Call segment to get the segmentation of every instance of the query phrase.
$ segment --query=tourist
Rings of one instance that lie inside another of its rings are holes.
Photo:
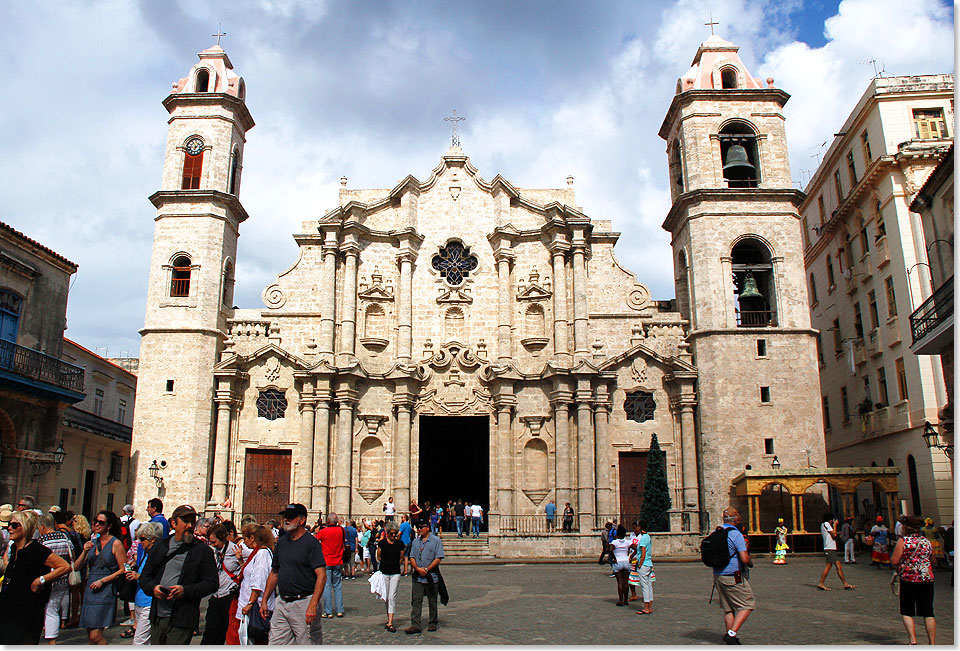
[[[636,588],[640,585],[639,568],[639,554],[638,549],[642,533],[639,520],[634,520],[633,529],[631,534],[627,536],[630,544],[628,548],[630,552],[630,567],[628,577],[628,585],[630,593],[628,602],[638,599],[639,597],[636,593]]]
[[[325,587],[323,593],[323,618],[331,618],[336,607],[336,617],[344,617],[344,608],[342,588],[343,572],[343,563],[346,534],[344,528],[340,526],[337,514],[331,512],[327,514],[325,527],[321,529],[316,536],[321,544],[326,570]]]
[[[59,635],[61,620],[65,621],[68,617],[69,611],[69,586],[68,579],[66,575],[57,579],[50,584],[50,595],[46,605],[44,629],[44,637],[47,644],[54,645]],[[53,553],[71,564],[74,559],[73,546],[67,534],[57,530],[55,519],[51,513],[46,513],[39,517],[39,536],[36,540],[46,547]]]
[[[927,517],[924,521],[924,525],[921,530],[921,534],[930,542],[933,550],[933,557],[936,562],[942,562],[946,565],[942,543],[940,539],[938,530],[934,525],[934,519]]]
[[[16,511],[21,512],[29,510],[35,512],[39,517],[38,509],[36,509],[36,498],[30,495],[23,495],[17,502]],[[35,529],[34,533],[36,533]]]
[[[409,511],[410,519],[413,525],[418,525],[423,512],[421,508],[418,505],[416,501],[412,499],[409,507]]]
[[[640,534],[636,549],[636,553],[640,556],[637,560],[640,588],[644,607],[635,613],[641,615],[652,614],[653,590],[654,572],[652,558],[652,540],[646,529],[646,523],[641,519],[637,524]]]
[[[126,525],[130,534],[130,540],[131,546],[137,540],[136,533],[137,528],[142,524],[134,515],[135,510],[133,504],[126,504],[123,508],[122,514],[120,519],[122,524]]]
[[[379,570],[379,565],[376,554],[377,544],[383,537],[384,531],[384,522],[379,520],[374,522],[371,535],[368,541],[367,548],[369,551],[370,559],[370,563],[372,567],[372,571],[375,572]]]
[[[139,578],[149,556],[150,551],[162,536],[162,526],[155,522],[142,523],[137,529],[137,557],[135,563],[136,571],[131,569],[125,573],[126,580],[138,582],[138,587],[134,602],[134,613],[133,618],[134,624],[133,645],[146,645],[150,643],[150,613],[152,601],[152,597],[144,592],[139,585]],[[125,632],[121,637],[128,637]]]
[[[384,518],[386,522],[392,522],[394,519],[396,511],[396,506],[394,502],[394,499],[391,495],[383,506]]]
[[[429,518],[431,533],[438,535],[439,524],[442,511],[442,507],[438,507],[435,509],[431,510]]]
[[[846,581],[837,553],[837,544],[836,540],[838,535],[837,527],[840,521],[833,517],[831,513],[826,513],[823,518],[823,522],[820,528],[823,539],[824,553],[826,564],[816,588],[822,591],[831,590],[823,584],[828,577],[832,567],[835,567],[838,575],[843,585],[844,590],[854,589],[856,587]]]
[[[387,522],[385,530],[385,538],[378,542],[377,554],[380,565],[380,571],[384,580],[387,620],[384,628],[390,632],[397,632],[393,623],[396,606],[396,597],[401,575],[401,567],[405,559],[405,546],[399,536],[399,528],[394,522]]]
[[[727,630],[724,636],[724,644],[740,644],[738,632],[755,607],[755,597],[749,582],[749,568],[754,566],[748,550],[746,540],[738,527],[741,523],[740,515],[735,508],[729,507],[722,512],[723,528],[727,530],[727,545],[730,561],[724,568],[714,568],[714,586],[719,596],[719,603],[724,612],[724,622]]]
[[[552,499],[545,505],[546,523],[546,529],[548,533],[554,531],[555,527],[556,505]]]
[[[153,498],[148,501],[146,510],[150,517],[150,521],[159,523],[163,529],[163,537],[165,538],[169,535],[171,526],[169,522],[162,512],[163,510],[163,502],[158,498]]]
[[[563,531],[568,533],[572,532],[574,517],[575,513],[570,503],[571,502],[566,502],[563,512]]]
[[[904,536],[898,540],[891,559],[891,564],[896,567],[900,582],[899,594],[900,610],[904,626],[909,638],[909,644],[917,644],[914,616],[922,617],[929,644],[934,646],[936,634],[936,622],[933,609],[934,589],[934,578],[932,570],[933,556],[933,548],[928,539],[919,533],[923,522],[917,517],[903,515],[900,519]]]
[[[427,596],[429,615],[427,631],[436,631],[438,622],[438,608],[437,601],[441,590],[445,591],[439,571],[439,565],[444,556],[443,545],[440,538],[430,533],[429,524],[420,521],[417,538],[412,543],[410,556],[414,574],[411,602],[411,625],[404,630],[405,634],[417,634],[422,632],[421,625],[422,607],[424,596]]]
[[[847,517],[841,527],[841,539],[844,544],[844,564],[857,564],[855,557],[855,534],[853,522],[853,517]]]
[[[457,500],[456,504],[453,507],[455,525],[458,537],[462,539],[465,508],[462,498]]]
[[[266,645],[268,641],[268,635],[249,626],[249,620],[254,609],[259,610],[262,602],[267,604],[267,610],[272,612],[275,605],[275,595],[271,595],[264,600],[261,599],[273,562],[273,552],[276,540],[270,527],[253,523],[249,523],[242,528],[245,546],[250,550],[241,570],[241,579],[236,616],[242,626],[246,626],[246,633],[251,644]]]
[[[399,528],[399,536],[400,542],[404,545],[403,566],[401,576],[407,576],[410,572],[410,561],[409,557],[411,552],[412,544],[415,533],[413,528],[405,514],[401,519],[401,524]]]
[[[626,606],[628,602],[628,589],[629,555],[630,540],[626,538],[626,528],[621,524],[616,530],[613,539],[610,540],[608,547],[609,552],[613,555],[614,561],[613,570],[617,580],[617,587],[618,597],[617,606]]]
[[[889,558],[888,543],[888,530],[884,523],[883,516],[877,516],[876,523],[871,529],[869,533],[872,540],[871,565],[879,567],[889,567],[890,562]]]
[[[344,531],[343,576],[343,580],[356,580],[355,573],[355,557],[359,536],[356,527],[355,521],[351,520],[343,527]],[[406,518],[405,515],[400,517]]]
[[[244,571],[253,554],[253,548],[246,545],[245,538],[253,545],[253,536],[260,525],[255,522],[248,522],[242,526],[242,533],[238,534],[233,541],[235,545],[235,556],[240,566],[239,571],[234,574],[233,580],[238,587],[237,605],[231,605],[231,610],[226,637],[225,645],[240,645],[239,631],[240,621],[239,605],[240,593],[244,576]]]
[[[786,535],[788,531],[784,523],[784,518],[778,518],[778,525],[775,531],[776,538],[775,551],[775,556],[773,564],[780,565],[786,564],[786,555],[788,548]]]
[[[208,601],[205,623],[201,645],[224,645],[230,624],[235,617],[238,587],[234,579],[242,565],[236,554],[236,545],[230,541],[227,528],[222,524],[214,524],[207,532],[208,543],[212,548],[218,573],[218,588]]]
[[[168,523],[173,534],[161,540],[153,546],[139,579],[140,586],[144,593],[153,597],[150,612],[151,644],[190,644],[193,632],[199,627],[200,603],[203,598],[217,591],[219,583],[218,572],[213,551],[195,537],[194,530],[198,517],[196,510],[191,505],[181,505],[174,510]]]
[[[228,541],[234,543],[234,545],[239,545],[242,541],[238,535],[237,528],[233,521],[229,520],[225,520],[220,523],[226,530],[226,537]]]
[[[483,516],[483,507],[478,503],[474,503],[471,508],[472,510],[473,532],[475,538],[479,538],[480,534]]]
[[[604,525],[604,528],[600,531],[601,547],[601,553],[597,563],[602,566],[609,555],[610,557],[611,569],[614,564],[614,560],[610,552],[610,548],[609,546],[615,534],[615,529],[611,521],[607,521]],[[615,571],[610,574],[611,577],[615,577]]]
[[[3,569],[3,588],[0,592],[0,645],[37,645],[44,634],[46,603],[51,592],[50,586],[71,570],[69,564],[43,544],[33,539],[37,531],[38,519],[34,511],[25,509],[12,514],[8,527],[12,545],[9,550],[9,556]]]
[[[80,615],[79,627],[87,629],[89,644],[106,644],[102,629],[114,626],[116,613],[118,584],[125,570],[126,552],[121,540],[119,520],[112,511],[101,510],[95,515],[93,523],[93,534],[90,540],[85,543],[83,549],[73,565],[76,570],[86,565],[89,569]]]
[[[358,551],[362,558],[361,567],[361,571],[368,574],[372,573],[371,566],[371,556],[368,544],[373,534],[371,521],[366,519],[363,523],[363,533],[360,535],[359,542],[360,547]]]
[[[443,530],[450,532],[452,532],[454,527],[454,503],[452,500],[448,500],[447,504],[444,510],[443,521]]]
[[[81,580],[79,584],[70,587],[70,617],[64,628],[73,628],[78,626],[88,572],[88,567],[85,565],[80,568]],[[65,512],[66,523],[76,535],[74,541],[79,540],[80,546],[78,552],[76,549],[75,560],[82,553],[84,544],[90,539],[92,533],[89,521],[81,514],[74,515],[71,511]]]
[[[284,535],[278,539],[260,608],[261,617],[266,620],[273,609],[273,616],[270,624],[269,645],[318,645],[322,643],[321,621],[316,614],[326,581],[325,555],[320,541],[306,532],[307,511],[303,503],[288,504],[282,512]],[[325,531],[335,529],[341,545],[335,549],[335,561],[341,562],[343,533],[337,523],[337,517],[333,512],[327,515],[328,525]],[[276,591],[279,596],[275,601],[275,609],[270,608],[269,601]],[[342,616],[342,600],[339,606],[338,616]]]

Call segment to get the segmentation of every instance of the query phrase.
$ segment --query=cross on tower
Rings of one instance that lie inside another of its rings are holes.
[[[218,22],[218,33],[211,35],[212,36],[217,38],[217,44],[219,47],[220,43],[220,39],[222,36],[226,36],[227,34],[222,32],[222,24]]]
[[[451,142],[453,147],[460,148],[460,141],[458,133],[458,123],[466,119],[465,117],[457,116],[455,108],[452,112],[452,116],[445,117],[444,120],[452,123],[452,129]]]
[[[721,23],[715,22],[713,21],[712,16],[712,11],[710,14],[710,22],[704,24],[705,26],[709,26],[711,30],[711,35],[714,35],[714,27],[715,25],[719,25]]]

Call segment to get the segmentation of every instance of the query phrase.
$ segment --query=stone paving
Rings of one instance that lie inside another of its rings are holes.
[[[722,614],[716,600],[708,605],[711,585],[709,570],[699,563],[660,563],[656,565],[654,616],[637,616],[638,601],[625,608],[615,607],[617,586],[607,571],[593,563],[508,563],[448,564],[442,567],[451,597],[448,607],[440,606],[439,632],[406,636],[402,631],[409,623],[410,579],[403,579],[398,593],[397,634],[384,631],[385,608],[371,593],[364,577],[344,584],[345,618],[323,619],[323,641],[330,644],[718,644],[723,633]],[[824,563],[817,557],[792,558],[786,566],[773,566],[768,558],[759,559],[751,577],[759,606],[741,631],[744,644],[906,644],[897,601],[889,589],[890,572],[861,564],[844,566],[849,581],[859,586],[853,591],[842,591],[835,573],[826,582],[834,590],[820,593],[815,587]],[[948,571],[937,572],[935,606],[939,644],[954,644],[954,598]],[[85,631],[69,630],[61,638],[62,643],[85,643]],[[130,643],[119,638],[119,626],[106,631],[110,644]],[[926,639],[919,626],[918,638],[922,644]],[[424,603],[424,626],[428,610]]]

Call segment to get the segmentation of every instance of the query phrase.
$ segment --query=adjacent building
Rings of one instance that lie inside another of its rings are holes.
[[[922,436],[925,422],[939,423],[939,413],[949,400],[939,354],[913,355],[910,315],[945,282],[952,282],[952,272],[931,278],[931,255],[952,257],[952,208],[948,217],[942,200],[936,207],[940,227],[951,244],[930,247],[914,201],[922,185],[952,145],[954,76],[950,75],[874,78],[837,135],[805,190],[806,196],[801,206],[808,294],[813,327],[819,331],[817,352],[820,370],[820,399],[828,463],[832,466],[894,466],[901,469],[902,508],[908,513],[932,517],[940,524],[953,519],[953,485],[950,461],[941,449],[928,449]],[[867,484],[857,490],[856,508],[859,515],[888,514],[886,502]]]

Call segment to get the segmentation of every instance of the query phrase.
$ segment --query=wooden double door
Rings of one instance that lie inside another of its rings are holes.
[[[643,502],[643,491],[647,465],[647,452],[620,452],[619,457],[620,501],[620,521],[629,529],[635,519],[639,519]]]
[[[275,450],[247,449],[245,457],[244,484],[242,513],[256,516],[260,522],[269,517],[276,517],[290,501],[290,493],[292,450]]]

